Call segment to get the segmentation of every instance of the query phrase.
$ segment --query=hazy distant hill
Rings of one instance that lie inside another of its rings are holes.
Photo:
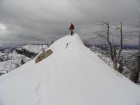
[[[25,63],[29,61],[35,57],[36,55],[42,51],[42,49],[45,49],[49,46],[45,45],[35,45],[27,44],[29,45],[25,45],[12,48],[13,47],[3,48],[4,49],[0,51],[0,74],[6,73],[11,71],[16,68],[22,65],[22,63]]]

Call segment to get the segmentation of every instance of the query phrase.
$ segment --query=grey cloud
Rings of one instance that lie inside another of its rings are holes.
[[[98,27],[93,23],[96,21],[106,21],[113,22],[119,24],[122,20],[124,27],[131,27],[137,24],[137,18],[136,9],[138,9],[140,4],[139,0],[75,0],[22,0],[0,0],[0,23],[4,24],[6,26],[7,32],[5,32],[4,36],[0,34],[0,43],[9,43],[17,41],[23,43],[27,43],[25,42],[32,43],[45,43],[48,41],[52,40],[56,40],[61,37],[70,33],[68,29],[71,22],[75,24],[75,28],[74,32],[78,33],[81,37],[83,39],[87,39],[93,36]],[[99,41],[94,41],[95,43]]]

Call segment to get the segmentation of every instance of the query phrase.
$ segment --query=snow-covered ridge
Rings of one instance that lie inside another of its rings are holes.
[[[42,48],[46,49],[47,47],[47,45],[35,45],[27,44],[29,45],[22,46],[17,49],[25,49],[31,52],[38,53],[42,51]]]
[[[19,46],[15,48],[11,49],[8,49],[2,52],[0,52],[0,73],[3,74],[4,74],[11,71],[16,68],[20,66],[21,66],[21,61],[22,59],[25,63],[31,60],[35,57],[35,55],[43,51],[42,50],[42,49],[46,49],[49,47],[45,45],[35,45],[27,44],[29,45],[20,46],[19,48]]]
[[[119,73],[115,71],[106,64],[94,53],[89,49],[84,46],[83,43],[76,33],[73,37],[68,35],[58,40],[51,45],[48,49],[50,49],[54,52],[50,56],[36,64],[34,59],[31,61],[9,73],[0,77],[0,105],[58,105],[140,105],[140,87],[136,85],[126,78]]]

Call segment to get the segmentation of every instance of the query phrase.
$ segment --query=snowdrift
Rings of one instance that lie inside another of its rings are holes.
[[[0,105],[140,105],[140,87],[136,85],[126,78],[119,73],[115,71],[102,61],[98,56],[83,45],[83,43],[76,33],[73,37],[68,35],[58,40],[51,45],[48,49],[50,49],[54,52],[50,56],[44,59],[36,64],[35,59],[25,64],[19,68],[14,70],[11,72],[0,77]]]

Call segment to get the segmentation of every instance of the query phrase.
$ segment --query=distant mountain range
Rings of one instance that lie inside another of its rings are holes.
[[[140,47],[137,46],[124,45],[123,48],[124,49],[134,49],[136,50]],[[94,45],[94,46],[102,48],[104,50],[106,50],[110,47],[107,45]],[[117,48],[121,47],[118,45],[117,45],[116,44]],[[91,44],[91,46],[92,46],[92,45]]]
[[[28,45],[31,43],[23,44],[11,43],[9,44],[0,44],[0,51],[7,49],[11,49],[21,46]],[[90,47],[94,46],[99,47],[104,49],[105,47],[105,50],[110,47],[107,45],[91,44],[88,44],[88,47]],[[132,45],[123,45],[123,49],[138,49],[138,46]],[[30,44],[33,45],[42,45],[40,44]],[[119,45],[115,45],[118,47],[119,49]],[[44,45],[44,44],[43,43],[43,45]]]
[[[31,45],[29,44],[3,44],[1,45],[0,46],[0,51],[3,51],[7,49],[12,50],[10,49],[16,48],[22,46]],[[46,45],[44,44],[30,44],[33,45]]]

